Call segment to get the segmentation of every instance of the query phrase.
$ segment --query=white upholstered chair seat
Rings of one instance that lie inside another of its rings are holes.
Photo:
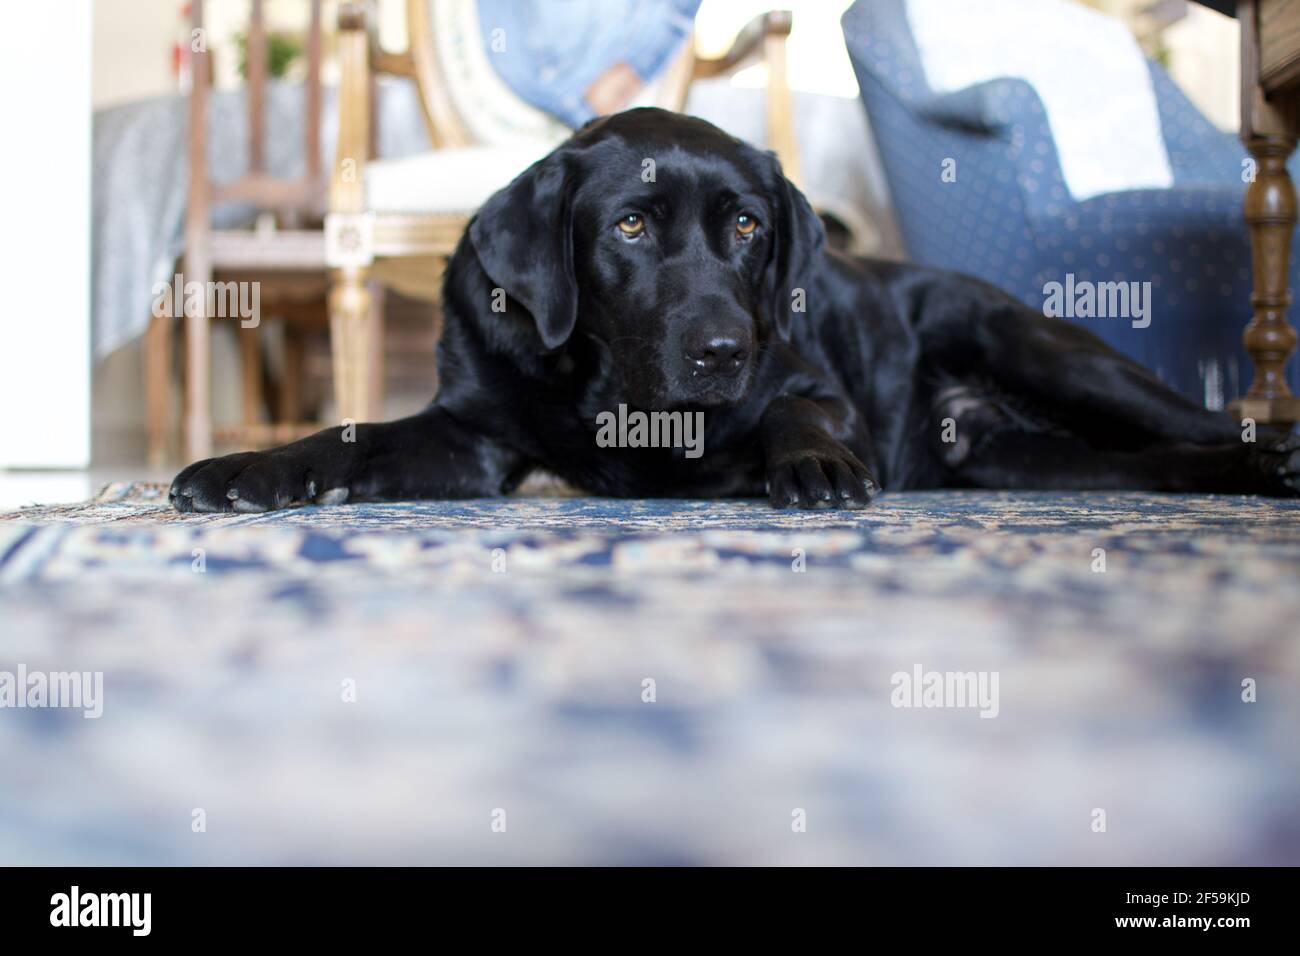
[[[557,145],[558,140],[537,140],[515,145],[480,145],[436,150],[398,159],[370,161],[366,166],[367,209],[371,212],[393,214],[472,214],[494,193]]]

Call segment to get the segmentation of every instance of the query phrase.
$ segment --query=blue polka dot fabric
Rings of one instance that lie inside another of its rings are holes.
[[[1173,188],[1122,191],[1075,202],[1067,187],[1042,103],[1033,87],[1021,79],[1001,78],[941,96],[930,91],[906,17],[905,0],[859,0],[841,18],[847,46],[886,175],[899,229],[909,257],[918,263],[967,273],[1002,287],[1036,309],[1044,308],[1048,283],[1079,283],[1149,282],[1149,326],[1137,327],[1125,317],[1072,318],[1160,376],[1165,382],[1196,402],[1218,409],[1248,390],[1253,369],[1240,340],[1251,314],[1251,255],[1243,213],[1247,153],[1234,135],[1216,129],[1154,62],[1149,64],[1166,149],[1174,175]],[[1293,250],[1290,286],[1300,286],[1300,273]],[[1300,383],[1294,360],[1287,369],[1293,391]]]

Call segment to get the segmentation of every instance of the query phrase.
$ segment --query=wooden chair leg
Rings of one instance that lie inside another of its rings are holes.
[[[147,450],[149,466],[159,468],[168,463],[171,451],[170,444],[171,417],[170,413],[171,393],[171,371],[173,318],[169,315],[155,315],[151,319],[143,341],[143,357],[147,428]]]
[[[236,332],[240,345],[241,387],[242,395],[242,415],[244,424],[249,426],[259,424],[264,403],[263,378],[260,327],[237,327]]]
[[[210,328],[206,315],[185,317],[185,438],[186,458],[191,462],[212,456],[212,433],[210,375]]]
[[[373,365],[372,335],[374,326],[367,268],[344,268],[335,271],[329,300],[331,347],[337,416],[339,420],[367,421],[373,419],[370,378]]]
[[[186,457],[191,462],[212,456],[213,432],[211,390],[211,331],[205,303],[194,315],[185,315],[185,435]],[[185,267],[184,274],[186,282],[197,281],[203,289],[208,289],[212,274],[205,265],[196,264]]]
[[[303,421],[302,387],[304,372],[305,344],[302,331],[291,324],[286,324],[284,339],[284,369],[277,396],[277,417],[280,422],[297,424]]]
[[[210,288],[212,269],[210,253],[210,187],[207,163],[207,108],[211,63],[205,48],[195,52],[192,64],[192,87],[188,105],[188,192],[185,221],[185,252],[182,258],[182,273],[185,283],[196,282],[205,290]],[[184,428],[186,456],[192,462],[212,455],[211,352],[209,319],[205,303],[193,315],[185,314],[185,409]],[[190,5],[193,28],[200,31],[204,28],[202,0],[196,0]]]
[[[368,408],[372,420],[382,420],[385,394],[385,315],[385,289],[377,283],[372,282],[370,286],[371,306],[371,325],[369,330],[370,356]]]
[[[802,186],[802,171],[797,139],[795,134],[793,100],[788,80],[785,35],[768,35],[764,41],[764,55],[768,70],[768,84],[766,102],[768,147],[777,154],[786,177],[797,186]]]

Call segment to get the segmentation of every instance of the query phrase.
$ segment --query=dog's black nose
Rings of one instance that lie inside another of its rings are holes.
[[[733,375],[740,370],[748,356],[748,344],[736,335],[717,335],[687,347],[686,357],[693,369],[705,374]]]

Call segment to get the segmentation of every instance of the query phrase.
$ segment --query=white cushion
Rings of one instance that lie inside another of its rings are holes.
[[[372,161],[366,165],[367,208],[371,212],[413,214],[470,214],[476,211],[490,196],[555,147],[557,140],[534,140],[510,146],[476,146],[442,149],[398,159]]]
[[[907,14],[930,89],[941,95],[999,77],[1019,77],[1033,85],[1043,103],[1068,188],[1075,201],[1110,192],[1148,188],[1170,188],[1173,178],[1147,61],[1133,36],[1121,22],[1066,0],[907,0]]]

